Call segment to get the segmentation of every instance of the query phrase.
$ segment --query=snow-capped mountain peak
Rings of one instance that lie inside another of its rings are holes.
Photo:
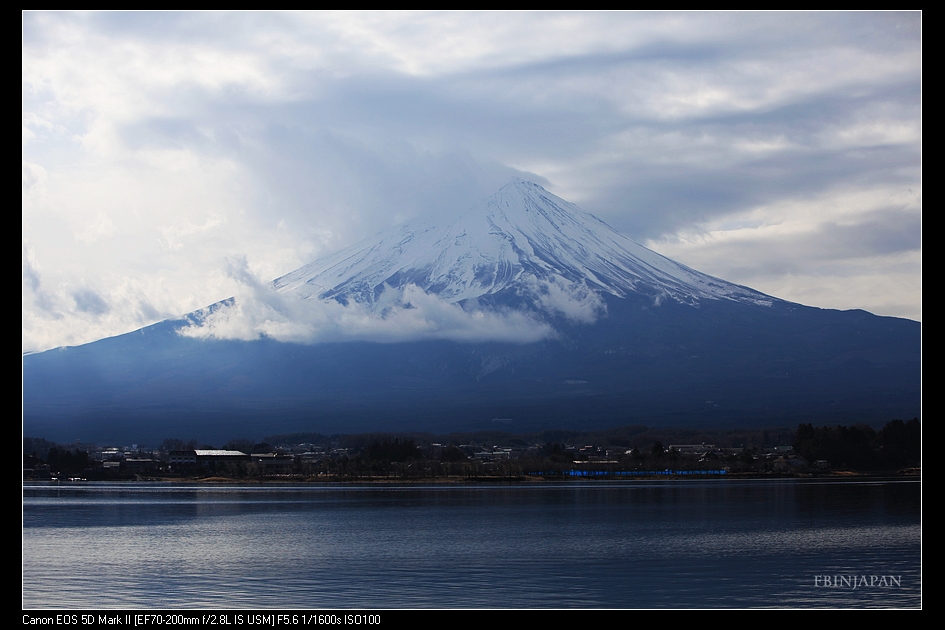
[[[374,305],[388,286],[401,289],[411,284],[448,302],[454,303],[539,284],[587,288],[619,297],[639,293],[663,296],[691,304],[703,299],[723,299],[769,305],[773,297],[703,274],[658,254],[625,237],[599,219],[531,182],[515,179],[450,223],[442,224],[428,217],[411,220],[274,280],[273,287],[280,292],[296,292],[304,299],[320,298]]]

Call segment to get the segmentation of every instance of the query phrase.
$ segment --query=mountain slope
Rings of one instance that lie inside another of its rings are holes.
[[[697,272],[637,245],[597,219],[535,185],[516,181],[446,226],[426,220],[410,222],[275,280],[271,286],[287,303],[356,313],[361,320],[384,321],[394,310],[422,310],[422,305],[393,304],[390,294],[424,296],[461,313],[526,311],[531,325],[555,332],[528,343],[504,337],[457,342],[429,336],[398,343],[376,343],[353,337],[330,343],[284,343],[269,335],[246,342],[213,334],[196,339],[191,333],[215,315],[240,306],[232,300],[196,314],[76,348],[63,348],[23,357],[24,434],[48,439],[155,442],[171,437],[221,443],[229,439],[278,433],[425,430],[437,432],[493,428],[498,417],[504,430],[538,430],[552,427],[585,428],[635,424],[718,427],[873,422],[921,414],[921,326],[914,321],[799,306]],[[550,298],[557,290],[562,297],[599,306],[594,317],[582,319]],[[285,311],[304,318],[306,309]]]
[[[621,298],[630,293],[660,294],[688,304],[701,299],[729,299],[746,303],[771,304],[772,298],[758,292],[703,274],[642,247],[590,214],[548,192],[536,184],[516,179],[448,225],[438,226],[430,218],[408,222],[274,280],[273,286],[280,292],[296,292],[305,299],[330,298],[374,304],[386,286],[401,287],[409,283],[450,302],[458,302],[540,282],[579,283]]]

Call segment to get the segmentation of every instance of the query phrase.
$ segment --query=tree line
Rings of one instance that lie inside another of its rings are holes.
[[[908,421],[896,420],[889,422],[878,432],[867,425],[824,427],[815,428],[810,424],[799,424],[793,446],[796,453],[809,462],[825,460],[835,469],[842,468],[856,470],[879,470],[921,466],[921,425],[917,417]]]

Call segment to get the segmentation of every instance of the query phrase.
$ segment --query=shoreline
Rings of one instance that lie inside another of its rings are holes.
[[[768,474],[750,473],[731,473],[711,475],[683,475],[661,474],[630,476],[604,476],[537,475],[458,477],[412,478],[368,477],[356,478],[292,477],[278,477],[243,479],[216,476],[174,477],[147,477],[111,479],[22,479],[22,484],[33,483],[67,486],[106,482],[117,483],[217,484],[222,485],[375,485],[382,486],[405,485],[475,485],[479,484],[496,485],[500,484],[521,485],[549,483],[603,483],[624,482],[630,484],[635,482],[661,480],[669,482],[674,481],[713,480],[718,481],[760,479],[765,480],[784,479],[839,480],[898,479],[922,480],[921,469],[912,468],[898,471],[835,471],[815,474],[789,473]]]

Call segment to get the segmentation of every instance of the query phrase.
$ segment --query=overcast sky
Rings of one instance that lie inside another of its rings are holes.
[[[533,181],[601,218],[640,243],[702,271],[802,304],[921,319],[921,13],[59,13],[23,13],[22,239],[24,351],[84,343],[184,314],[235,294],[234,260],[243,261],[257,278],[271,279],[420,213],[463,211],[516,176]]]

